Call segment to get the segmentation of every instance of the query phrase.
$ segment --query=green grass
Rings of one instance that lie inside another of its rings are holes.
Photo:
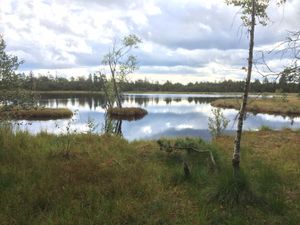
[[[259,129],[261,131],[270,131],[273,129],[271,128],[270,127],[266,125],[262,125]]]
[[[29,109],[15,108],[11,108],[13,109],[9,109],[5,110],[5,109],[0,110],[0,118],[19,119],[36,120],[40,120],[59,119],[68,118],[72,117],[73,113],[72,111],[66,108],[35,108]]]
[[[295,96],[294,94],[289,94],[286,99],[287,100],[283,101],[280,96],[272,97],[274,98],[256,99],[249,99],[248,106],[247,104],[247,109],[249,112],[258,113],[264,113],[284,115],[293,115],[297,116],[300,115],[300,98]],[[212,102],[211,105],[216,107],[227,108],[233,108],[238,110],[239,109],[241,104],[241,100],[239,99],[219,99]]]
[[[177,224],[298,224],[299,219],[300,199],[299,187],[300,183],[299,133],[287,130],[279,132],[272,131],[246,132],[242,144],[242,170],[238,176],[233,176],[230,163],[233,139],[226,136],[218,138],[211,145],[199,139],[181,139],[181,144],[212,151],[218,166],[213,167],[207,155],[183,150],[165,151],[161,150],[155,141],[136,141],[130,143],[119,137],[107,135],[100,136],[87,134],[57,136],[44,133],[33,136],[26,132],[12,133],[9,126],[3,126],[0,130],[0,225],[15,224],[41,225],[48,224]],[[191,170],[191,177],[184,177],[182,161],[188,162]],[[66,139],[71,140],[69,157],[65,157]]]

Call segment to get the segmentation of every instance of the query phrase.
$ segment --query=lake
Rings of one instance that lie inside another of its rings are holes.
[[[161,137],[174,136],[199,136],[208,141],[211,137],[208,128],[208,118],[212,116],[210,102],[218,98],[237,97],[236,95],[204,94],[125,94],[123,98],[123,107],[143,107],[149,112],[143,119],[135,121],[123,121],[120,123],[123,136],[128,140],[143,139],[156,139]],[[58,134],[67,132],[67,126],[71,130],[79,133],[91,130],[96,133],[100,133],[104,132],[105,120],[105,111],[102,107],[104,100],[102,95],[95,95],[93,96],[60,96],[42,97],[39,104],[50,108],[65,107],[70,109],[75,113],[72,119],[67,119],[43,121],[28,121],[24,120],[18,121],[18,128],[22,130],[27,130],[31,133],[35,134],[42,131]],[[248,113],[244,125],[244,130],[257,130],[263,125],[275,129],[290,128],[295,129],[300,128],[300,117],[294,118],[263,114],[255,114]],[[224,109],[223,113],[230,122],[226,130],[227,133],[233,134],[236,127],[236,116],[238,111],[233,109]],[[91,127],[94,129],[89,128],[88,121],[93,121]]]

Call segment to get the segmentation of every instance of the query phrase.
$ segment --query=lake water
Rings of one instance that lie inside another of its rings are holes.
[[[123,121],[120,123],[123,136],[128,140],[141,139],[156,139],[165,136],[199,136],[205,139],[210,139],[210,134],[208,128],[208,118],[212,116],[210,102],[218,98],[235,97],[231,95],[203,94],[125,94],[123,101],[124,107],[143,107],[149,112],[143,119],[135,121]],[[89,132],[88,121],[93,121],[93,132],[101,133],[104,132],[105,118],[105,111],[102,107],[104,100],[102,96],[70,97],[53,96],[40,99],[40,104],[44,106],[53,108],[62,107],[66,107],[75,112],[73,119],[69,119],[42,121],[20,121],[19,129],[28,131],[35,134],[41,131],[58,134],[66,132],[68,126],[71,131],[82,132]],[[263,114],[258,114],[254,115],[249,112],[243,125],[245,130],[256,130],[263,126],[267,126],[273,129],[291,128],[293,129],[300,128],[300,117],[293,118]],[[223,113],[230,122],[226,130],[229,133],[234,133],[236,126],[235,118],[237,114],[237,110],[231,109],[224,109]]]

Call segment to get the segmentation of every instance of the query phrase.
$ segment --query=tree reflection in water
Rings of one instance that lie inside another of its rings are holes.
[[[122,129],[122,121],[121,119],[117,120],[112,118],[106,113],[105,114],[104,131],[107,134],[114,134],[116,135],[123,136]]]

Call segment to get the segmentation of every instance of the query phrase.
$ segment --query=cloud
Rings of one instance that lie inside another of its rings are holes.
[[[242,29],[237,8],[225,4],[223,0],[172,0],[168,1],[150,0],[75,0],[71,2],[67,0],[3,0],[0,11],[0,32],[3,33],[10,53],[18,56],[26,61],[21,70],[47,71],[58,72],[70,76],[69,72],[82,75],[87,75],[80,73],[90,72],[94,69],[99,69],[101,59],[111,46],[113,40],[130,33],[135,33],[143,39],[140,49],[134,52],[138,58],[141,69],[131,77],[140,78],[146,77],[150,79],[163,81],[167,79],[185,82],[188,77],[192,81],[204,80],[235,79],[240,79],[244,76],[240,68],[246,64],[248,42],[246,29]],[[271,20],[270,25],[266,27],[257,26],[255,43],[258,50],[267,48],[284,39],[287,30],[299,30],[300,10],[300,2],[296,0],[290,0],[281,9],[272,4],[268,10]],[[272,57],[273,63],[276,68],[282,68],[282,63],[278,62],[279,58]]]

